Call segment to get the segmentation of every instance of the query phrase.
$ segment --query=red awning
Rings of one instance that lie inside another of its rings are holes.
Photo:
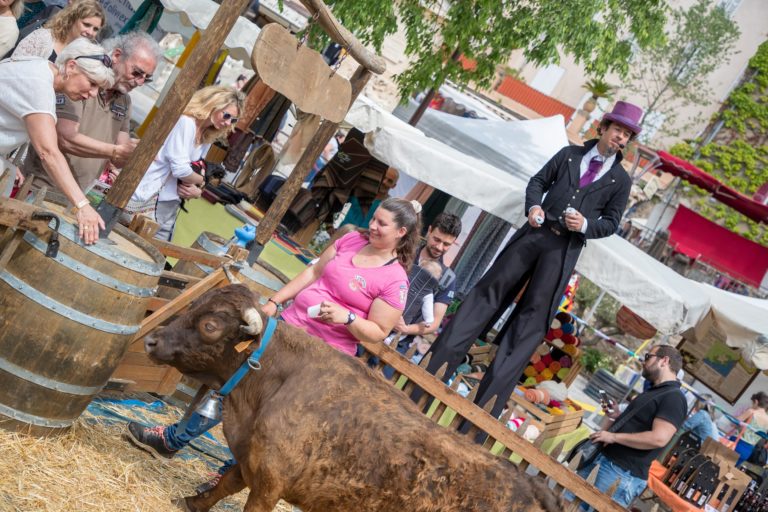
[[[670,233],[670,244],[674,251],[683,253],[694,259],[700,259],[715,268],[752,286],[759,287],[768,269],[768,248],[747,239],[705,218],[680,204],[668,229]]]
[[[768,206],[749,197],[722,183],[715,178],[689,162],[671,155],[663,151],[657,151],[661,162],[660,170],[670,173],[683,179],[710,192],[715,199],[729,206],[755,221],[768,224]]]

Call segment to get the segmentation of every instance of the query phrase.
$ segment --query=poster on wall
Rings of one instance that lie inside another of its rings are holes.
[[[760,372],[757,368],[743,358],[740,350],[729,347],[726,343],[726,335],[711,321],[704,329],[700,329],[698,333],[684,338],[678,346],[683,358],[683,369],[733,405]]]

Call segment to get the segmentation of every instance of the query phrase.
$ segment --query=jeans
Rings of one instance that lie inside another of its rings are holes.
[[[586,478],[593,469],[595,465],[600,464],[600,468],[595,483],[595,487],[604,494],[618,478],[619,484],[612,497],[613,501],[626,508],[633,502],[635,498],[641,494],[647,485],[647,481],[632,475],[630,472],[620,467],[612,462],[602,454],[599,454],[593,463],[583,468],[577,472],[582,478]],[[567,491],[564,495],[567,501],[572,501],[575,497],[571,492]],[[585,511],[592,510],[590,506],[585,503],[581,505],[580,509]]]
[[[195,411],[189,417],[186,421],[182,421],[171,425],[164,429],[164,436],[167,447],[173,450],[178,450],[186,446],[195,438],[206,432],[222,421],[219,419],[213,420],[203,416]]]

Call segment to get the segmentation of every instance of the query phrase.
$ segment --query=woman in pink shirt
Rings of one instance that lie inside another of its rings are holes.
[[[383,341],[403,313],[408,291],[407,271],[413,259],[419,235],[419,215],[411,202],[391,197],[381,203],[372,218],[367,233],[352,232],[344,236],[323,252],[318,262],[305,270],[269,299],[263,310],[268,315],[275,315],[279,305],[292,298],[294,302],[282,312],[282,318],[288,323],[304,329],[345,353],[355,355],[358,341]],[[307,310],[313,306],[319,306],[319,316],[312,318]]]
[[[262,309],[267,315],[274,316],[282,302],[294,299],[294,303],[283,311],[282,316],[286,323],[305,329],[339,350],[354,357],[358,341],[382,342],[400,318],[405,305],[408,289],[407,272],[415,255],[420,229],[419,215],[411,202],[394,198],[383,201],[374,214],[367,233],[350,232],[325,250],[315,265],[310,266],[271,297]],[[193,439],[214,426],[219,420],[205,419],[195,410],[186,422],[166,426],[147,427],[137,422],[128,423],[128,438],[137,446],[160,458],[171,458]],[[227,461],[214,479],[196,488],[198,493],[206,492],[215,486],[221,476],[234,461]],[[319,305],[319,315],[310,318],[308,308]]]

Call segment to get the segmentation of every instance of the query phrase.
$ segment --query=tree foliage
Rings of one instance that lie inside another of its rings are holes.
[[[666,44],[651,46],[637,53],[624,89],[641,97],[646,113],[655,112],[664,115],[665,121],[659,132],[674,136],[701,120],[698,115],[678,123],[680,108],[692,105],[706,105],[716,100],[707,78],[714,69],[727,63],[733,53],[733,47],[739,35],[739,29],[717,0],[698,0],[688,9],[679,8],[672,11],[666,34]],[[643,122],[654,118],[647,115]]]
[[[592,76],[603,76],[610,71],[622,74],[627,72],[633,44],[644,48],[662,39],[666,12],[666,0],[540,0],[534,1],[458,0],[326,0],[336,17],[360,39],[380,51],[385,37],[396,32],[399,22],[404,29],[407,43],[405,53],[413,62],[396,80],[403,98],[422,90],[438,86],[447,80],[460,84],[475,83],[482,87],[490,87],[498,65],[506,65],[512,51],[522,50],[528,62],[543,65],[559,62],[560,52],[570,55]],[[455,50],[478,63],[473,70],[465,70],[460,63],[449,58]]]

